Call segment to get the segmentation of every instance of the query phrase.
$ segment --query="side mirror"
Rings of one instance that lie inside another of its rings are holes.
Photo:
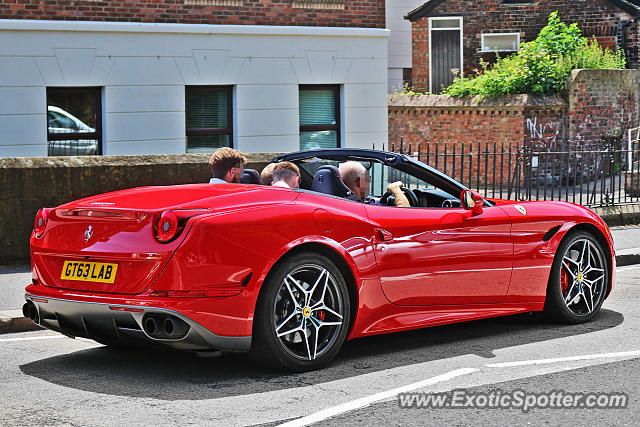
[[[467,210],[471,210],[475,214],[479,214],[483,212],[483,205],[484,201],[482,197],[478,192],[471,190],[463,190],[461,194],[461,205]]]

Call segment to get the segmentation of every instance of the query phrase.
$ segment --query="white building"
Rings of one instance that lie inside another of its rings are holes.
[[[388,31],[384,29],[234,25],[162,24],[110,22],[21,20],[0,20],[0,157],[15,157],[94,153],[112,155],[211,152],[216,145],[229,145],[246,152],[289,152],[305,148],[326,146],[378,148],[387,143],[387,103]],[[394,70],[405,65],[394,58]]]

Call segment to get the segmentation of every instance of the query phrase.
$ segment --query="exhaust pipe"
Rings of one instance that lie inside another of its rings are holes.
[[[173,320],[170,318],[166,318],[164,321],[163,325],[164,329],[164,333],[169,336],[173,334],[175,327]]]
[[[32,320],[36,323],[39,323],[39,316],[38,311],[34,303],[30,301],[27,301],[23,306],[22,310],[24,317],[30,318]]]
[[[149,335],[152,336],[157,333],[159,327],[158,323],[154,317],[149,317],[145,320],[144,325],[145,332]]]
[[[164,321],[163,325],[164,333],[168,336],[172,338],[181,338],[185,336],[188,329],[188,325],[180,319],[172,317],[167,317]]]
[[[143,327],[146,334],[153,339],[181,339],[186,335],[189,329],[189,325],[182,320],[172,315],[160,314],[155,314],[153,315],[146,315],[143,320]]]

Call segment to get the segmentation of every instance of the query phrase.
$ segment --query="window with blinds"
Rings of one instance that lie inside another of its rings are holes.
[[[186,126],[186,153],[209,153],[221,147],[232,147],[232,88],[228,86],[187,86],[185,94]]]
[[[333,148],[340,148],[340,117],[339,86],[335,85],[328,86],[300,86],[299,96],[300,146],[301,150]]]

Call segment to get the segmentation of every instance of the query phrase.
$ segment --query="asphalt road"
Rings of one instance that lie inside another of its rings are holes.
[[[130,352],[115,351],[84,339],[71,339],[46,331],[0,335],[0,402],[0,425],[54,425],[201,424],[230,425],[278,424],[289,420],[298,425],[316,422],[322,424],[448,425],[573,424],[636,424],[639,415],[640,329],[640,266],[618,268],[616,287],[597,318],[585,325],[558,325],[547,323],[530,314],[458,324],[356,340],[347,342],[332,365],[321,371],[292,375],[264,370],[251,365],[245,355],[233,354],[205,358],[190,354],[152,351]],[[398,407],[396,391],[440,392],[459,388],[478,392],[496,388],[510,390],[521,388],[532,394],[560,389],[577,392],[619,391],[628,393],[630,400],[627,409],[534,409],[525,414],[519,409],[407,409]]]
[[[6,309],[20,309],[24,303],[24,289],[31,281],[31,271],[29,266],[0,266],[0,312]]]

